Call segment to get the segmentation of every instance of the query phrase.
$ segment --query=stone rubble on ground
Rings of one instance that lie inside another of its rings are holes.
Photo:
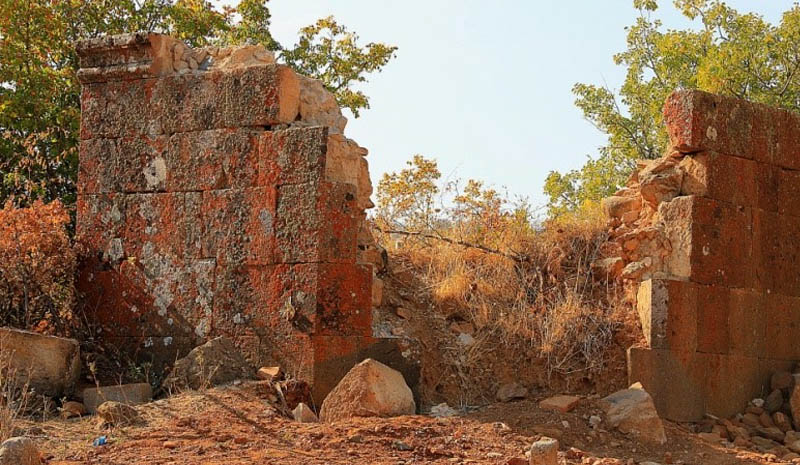
[[[606,421],[610,427],[615,428],[622,432],[634,435],[646,440],[662,444],[666,443],[666,437],[662,421],[659,417],[651,397],[643,388],[640,383],[635,383],[630,388],[619,391],[602,399],[601,404],[606,413]]]
[[[33,440],[25,437],[12,437],[0,444],[0,465],[40,465],[41,461],[41,455]]]
[[[446,403],[441,403],[431,407],[430,412],[430,416],[434,417],[445,418],[459,416],[459,411],[451,407]]]
[[[383,364],[372,359],[366,359],[352,368],[328,395],[323,402],[320,412],[320,420],[324,422],[332,422],[353,417],[390,417],[416,414],[416,404],[411,390],[406,383],[401,373]]]

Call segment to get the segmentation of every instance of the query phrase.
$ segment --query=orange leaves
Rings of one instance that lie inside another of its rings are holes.
[[[47,327],[61,328],[70,317],[75,298],[74,283],[76,256],[66,229],[71,218],[59,200],[46,204],[37,200],[30,208],[15,208],[9,200],[0,212],[0,324],[27,329]]]

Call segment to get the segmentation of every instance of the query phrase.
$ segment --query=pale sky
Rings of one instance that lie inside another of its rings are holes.
[[[371,108],[355,120],[350,114],[346,135],[369,149],[370,169],[375,186],[384,172],[400,170],[416,152],[436,159],[444,176],[479,179],[496,188],[507,188],[510,193],[529,197],[534,206],[544,205],[543,182],[549,171],[576,169],[604,143],[604,138],[576,109],[571,88],[575,82],[606,84],[617,89],[624,78],[624,69],[613,64],[612,55],[625,49],[625,26],[633,24],[638,12],[632,8],[632,0],[498,0],[494,1],[460,0],[273,0],[269,3],[272,16],[272,33],[283,45],[294,45],[298,29],[330,14],[361,36],[362,43],[378,41],[399,46],[396,59],[361,87],[370,97]],[[779,21],[781,12],[791,7],[793,0],[730,0],[726,2],[740,11],[756,11],[773,23]],[[670,0],[661,0],[657,15],[668,28],[685,28],[691,24],[678,14]]]

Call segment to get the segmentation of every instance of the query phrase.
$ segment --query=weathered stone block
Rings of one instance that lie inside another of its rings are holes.
[[[777,204],[778,208],[778,213],[782,215],[795,216],[800,216],[800,171],[781,169],[777,170],[778,186]]]
[[[698,333],[697,311],[698,293],[698,286],[692,283],[672,280],[651,279],[640,283],[637,299],[637,308],[646,340],[651,348],[667,349],[683,352],[694,352],[697,347]]]
[[[79,41],[76,46],[76,51],[80,59],[81,68],[78,73],[79,80],[84,83],[147,78],[173,73],[172,58],[172,48],[180,42],[168,36],[159,34],[139,32],[112,36],[105,36]]]
[[[77,200],[76,229],[76,241],[84,247],[93,259],[112,261],[122,259],[124,255],[123,251],[122,236],[125,224],[125,214],[126,208],[124,195],[112,193],[108,194],[79,194]]]
[[[261,137],[258,164],[258,185],[274,185],[318,183],[325,178],[326,155],[327,149],[328,128],[322,127],[312,127],[308,128],[297,128],[263,133]]]
[[[231,70],[166,76],[152,79],[84,84],[82,99],[81,139],[169,134],[183,132],[235,127],[266,126],[292,122],[297,114],[299,102],[299,82],[292,69],[279,65],[264,65]]]
[[[142,261],[157,260],[161,257],[168,257],[173,260],[185,257],[187,253],[187,233],[185,205],[185,195],[181,193],[149,193],[145,194],[130,194],[125,196],[125,225],[122,235],[125,257],[133,257]]]
[[[359,225],[358,220],[360,213],[356,205],[355,187],[349,184],[331,182],[284,185],[278,188],[278,201],[276,226],[278,261],[282,263],[335,262],[355,263],[357,237]]]
[[[665,232],[671,244],[670,254],[665,258],[666,270],[673,276],[704,284],[713,284],[732,287],[751,287],[753,282],[751,210],[715,200],[694,196],[683,196],[661,204],[658,212],[665,225]]]
[[[800,344],[798,344],[798,335],[800,335],[800,298],[771,293],[766,296],[766,304],[765,308],[766,320],[765,337],[766,341],[766,350],[764,354],[764,358],[779,360],[800,360]]]
[[[729,352],[729,309],[730,301],[728,288],[717,286],[698,286],[696,309],[697,314],[697,351],[702,353],[725,354]]]
[[[216,190],[203,193],[201,233],[202,257],[215,258],[220,266],[231,264],[266,265],[276,263],[276,190],[270,186],[257,188]]]
[[[106,401],[110,401],[119,402],[128,405],[137,405],[146,403],[152,401],[152,389],[149,383],[136,383],[130,384],[96,387],[84,389],[83,394],[83,404],[90,413],[94,414],[99,406]]]
[[[248,129],[220,129],[176,134],[170,137],[165,161],[166,175],[166,187],[168,191],[206,191],[233,188],[238,189],[258,186],[260,156],[258,148],[258,137],[265,132]]]
[[[757,186],[760,181],[757,177],[756,162],[748,159],[711,152],[702,152],[685,156],[680,162],[680,166],[684,173],[681,195],[695,195],[731,203],[735,205],[754,206],[759,203]]]
[[[640,381],[643,387],[652,397],[660,417],[674,421],[697,421],[703,418],[705,410],[704,368],[693,352],[676,352],[660,349],[633,348],[628,349],[628,375],[629,385]]]
[[[112,139],[94,139],[79,141],[79,163],[77,189],[79,194],[89,194],[112,193],[118,191],[118,174],[116,158],[116,141]]]
[[[731,355],[707,354],[698,354],[699,359],[703,360],[705,372],[706,412],[721,418],[728,418],[743,411],[749,401],[760,394],[762,382],[759,378],[759,362],[757,358]]]
[[[20,386],[26,383],[38,394],[42,394],[53,397],[59,397],[71,394],[76,386],[80,375],[80,350],[78,341],[71,339],[42,335],[30,332],[7,328],[0,328],[0,355],[3,360],[4,376],[15,376],[20,382]]]
[[[800,296],[800,243],[796,238],[796,231],[800,230],[800,221],[799,217],[780,215],[776,213],[759,210],[753,210],[753,260],[755,264],[755,286],[759,289],[769,292],[775,292],[787,295]]]
[[[729,344],[730,354],[751,357],[760,357],[764,353],[766,342],[765,336],[766,320],[767,315],[764,296],[756,291],[737,289],[731,289],[729,295],[728,320]]]

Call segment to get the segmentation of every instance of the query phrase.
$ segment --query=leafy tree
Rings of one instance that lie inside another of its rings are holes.
[[[429,231],[437,221],[435,203],[440,190],[437,183],[441,176],[436,160],[427,159],[418,154],[413,156],[412,160],[406,162],[408,167],[399,172],[385,173],[379,183],[376,194],[377,200],[377,217],[380,223],[391,228],[403,228],[416,231]]]
[[[359,109],[368,108],[368,98],[361,92],[350,89],[353,83],[364,82],[366,74],[381,70],[394,55],[395,47],[373,43],[361,49],[357,44],[357,37],[328,17],[302,30],[300,44],[285,51],[269,32],[270,15],[266,0],[240,0],[236,6],[217,9],[207,0],[0,0],[0,205],[12,198],[17,205],[29,205],[32,201],[60,199],[67,205],[74,204],[78,156],[77,152],[80,100],[80,87],[76,77],[78,61],[73,49],[75,41],[84,38],[135,31],[166,32],[185,41],[192,46],[258,43],[271,50],[283,50],[285,62],[300,72],[320,79],[336,96],[342,106],[351,108],[357,117]]]
[[[292,49],[282,51],[281,56],[286,62],[302,74],[319,78],[329,90],[335,94],[341,106],[349,108],[355,117],[359,117],[359,109],[369,109],[369,99],[363,92],[351,89],[353,84],[366,81],[365,74],[381,70],[395,55],[396,47],[380,43],[369,43],[363,49],[357,45],[358,35],[347,30],[345,26],[339,24],[330,16],[318,20],[316,24],[301,29],[299,42]]]
[[[626,78],[619,90],[615,91],[605,86],[578,83],[573,88],[578,106],[588,121],[608,136],[606,145],[600,148],[597,157],[589,160],[581,169],[565,173],[551,172],[546,181],[544,191],[549,197],[549,209],[552,216],[589,206],[617,190],[625,181],[635,166],[635,160],[658,158],[667,148],[668,140],[663,124],[661,109],[667,96],[675,89],[694,88],[800,111],[800,7],[796,4],[784,13],[779,25],[770,24],[757,14],[742,14],[719,0],[674,0],[674,5],[689,19],[699,21],[700,27],[686,30],[664,30],[660,21],[654,17],[658,8],[656,0],[633,0],[640,14],[633,25],[627,28],[627,49],[614,56],[614,62],[627,68]]]

